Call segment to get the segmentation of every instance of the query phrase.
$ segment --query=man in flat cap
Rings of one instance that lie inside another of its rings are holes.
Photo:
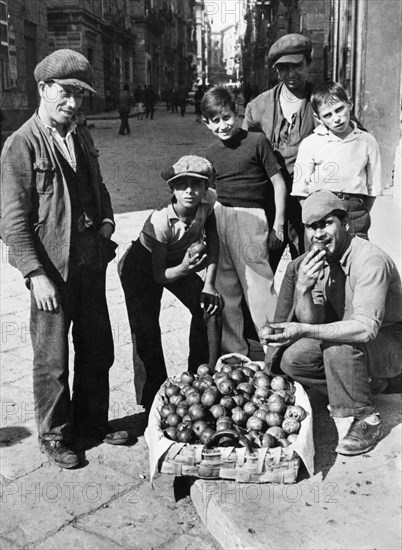
[[[295,33],[283,36],[272,45],[269,51],[268,58],[272,65],[277,71],[280,83],[273,88],[260,94],[247,105],[243,124],[243,128],[250,131],[263,131],[270,142],[279,162],[289,193],[292,189],[294,167],[299,145],[302,140],[312,133],[317,124],[314,118],[314,114],[310,102],[310,98],[314,85],[306,79],[311,61],[311,44],[307,37],[300,34]],[[271,268],[275,271],[287,244],[289,244],[292,259],[304,251],[303,228],[301,221],[301,212],[299,203],[295,197],[288,196],[287,205],[287,220],[285,224],[285,241],[281,249],[272,253],[270,257]],[[274,213],[269,213],[267,217],[274,218]]]
[[[384,251],[372,243],[349,233],[346,203],[328,191],[317,191],[304,200],[302,214],[307,240],[312,245],[309,252],[289,264],[278,301],[287,300],[291,289],[293,294],[292,310],[288,316],[289,322],[275,325],[275,334],[265,334],[266,343],[279,343],[289,347],[281,349],[280,369],[295,380],[328,395],[330,413],[335,421],[340,436],[336,452],[345,455],[353,455],[369,452],[383,435],[382,424],[372,395],[375,385],[378,393],[385,389],[389,380],[402,372],[402,301],[401,280],[396,265]]]
[[[74,440],[77,434],[112,443],[125,443],[127,432],[112,433],[108,421],[109,389],[108,372],[114,360],[113,341],[105,293],[105,273],[108,262],[114,257],[116,244],[110,239],[115,227],[110,197],[101,177],[96,150],[89,132],[85,126],[78,126],[72,121],[74,113],[80,108],[85,90],[96,94],[92,86],[93,70],[87,59],[79,53],[68,49],[61,49],[50,54],[37,65],[34,72],[40,97],[39,107],[32,117],[7,139],[1,158],[1,187],[2,211],[1,236],[9,247],[10,263],[19,269],[31,293],[31,336],[34,354],[33,367],[33,389],[40,448],[52,462],[65,469],[79,466],[81,458],[74,448]],[[71,324],[74,347],[74,379],[71,397],[68,381],[68,333]]]

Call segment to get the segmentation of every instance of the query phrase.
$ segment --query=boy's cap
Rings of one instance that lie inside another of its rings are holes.
[[[214,177],[214,170],[212,164],[205,158],[193,155],[188,155],[182,157],[172,166],[161,174],[163,179],[167,181],[169,184],[176,179],[187,176],[192,176],[198,178],[207,180],[209,182],[213,181]]]
[[[53,52],[43,59],[36,67],[34,71],[34,75],[36,82],[45,81],[54,81],[61,85],[67,85],[74,86],[96,93],[96,91],[91,86],[93,81],[94,73],[93,69],[87,58],[78,52],[68,49],[60,49]]]
[[[348,202],[340,199],[330,191],[320,190],[309,195],[302,203],[302,223],[310,225],[323,219],[332,212],[338,210],[346,212],[348,211]]]
[[[268,54],[268,58],[274,66],[279,63],[292,63],[297,64],[302,62],[305,54],[311,54],[312,47],[310,41],[303,35],[297,33],[293,33],[284,36],[277,40],[271,47]]]

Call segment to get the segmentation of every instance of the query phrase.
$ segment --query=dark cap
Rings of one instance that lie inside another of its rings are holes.
[[[348,210],[348,202],[340,199],[330,191],[320,190],[309,195],[302,203],[302,223],[310,225],[323,219],[331,213],[335,211],[342,211],[346,213]]]
[[[190,176],[206,180],[209,184],[213,181],[215,173],[212,164],[205,158],[193,155],[188,155],[182,157],[172,166],[161,174],[163,179],[170,183],[179,178],[187,176]]]
[[[61,85],[68,85],[73,86],[96,93],[92,86],[94,71],[87,58],[78,52],[68,49],[60,49],[53,52],[42,60],[36,67],[34,71],[34,76],[37,82],[44,81],[54,81]]]
[[[297,33],[288,34],[278,39],[271,47],[269,51],[268,58],[274,66],[278,63],[292,63],[297,64],[302,62],[304,57],[310,61],[312,48],[310,42],[307,37]]]

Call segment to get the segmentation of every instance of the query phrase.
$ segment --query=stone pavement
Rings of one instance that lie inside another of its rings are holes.
[[[0,264],[1,296],[1,510],[0,539],[2,548],[75,548],[179,549],[258,548],[400,548],[400,474],[401,438],[400,395],[383,395],[378,400],[385,422],[385,438],[372,453],[352,459],[337,458],[334,452],[335,431],[327,416],[324,403],[317,398],[313,403],[315,410],[316,476],[307,480],[301,471],[300,482],[290,487],[237,485],[230,482],[191,481],[171,476],[158,476],[152,488],[149,483],[148,452],[136,414],[141,411],[134,396],[130,336],[123,295],[116,271],[116,262],[138,232],[151,209],[169,194],[159,175],[161,170],[185,153],[202,154],[211,138],[204,125],[196,124],[192,108],[184,118],[158,110],[153,121],[130,119],[131,136],[117,136],[119,121],[110,117],[96,120],[92,133],[99,148],[103,174],[111,193],[116,213],[117,229],[114,238],[119,245],[117,258],[108,268],[107,293],[114,336],[116,361],[111,371],[110,419],[118,426],[130,425],[137,437],[134,445],[125,448],[100,445],[87,451],[85,467],[70,472],[51,466],[38,450],[33,414],[31,367],[32,355],[29,336],[27,292],[17,271],[7,264],[6,249],[2,243]],[[185,308],[166,292],[162,302],[161,329],[169,376],[186,370],[189,316]],[[400,227],[400,201],[385,195],[374,206],[372,239],[392,254],[401,266]],[[284,269],[284,263],[276,276],[278,286]]]

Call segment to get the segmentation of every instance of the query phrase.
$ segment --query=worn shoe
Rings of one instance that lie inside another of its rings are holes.
[[[110,432],[106,434],[103,440],[104,443],[114,445],[127,445],[130,441],[130,435],[127,431],[123,430],[122,430],[114,432]]]
[[[98,442],[101,442],[113,445],[126,445],[129,443],[131,438],[129,433],[125,430],[115,431],[114,432],[112,426],[106,425],[108,426],[101,426],[94,428],[88,430],[80,434],[94,439]]]
[[[340,440],[335,450],[339,454],[352,456],[365,453],[371,450],[383,436],[383,429],[381,419],[378,424],[369,424],[364,420],[360,420],[355,418],[352,423],[345,437]]]
[[[69,469],[77,467],[80,463],[80,459],[78,455],[72,450],[71,450],[66,442],[62,440],[47,440],[39,438],[39,447],[41,452],[47,455],[47,456],[51,462],[62,468]]]

